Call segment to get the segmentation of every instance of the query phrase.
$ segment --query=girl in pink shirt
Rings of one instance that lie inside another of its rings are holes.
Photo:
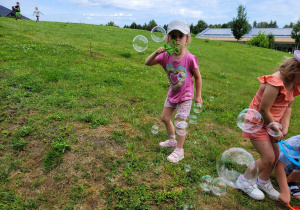
[[[184,153],[183,146],[185,139],[185,135],[178,135],[176,142],[174,125],[171,120],[173,113],[177,108],[177,113],[183,114],[185,119],[189,115],[192,103],[192,99],[194,98],[194,90],[193,77],[195,78],[196,94],[195,99],[195,103],[199,103],[202,104],[201,91],[202,85],[202,81],[198,65],[197,58],[186,50],[186,44],[191,40],[190,31],[190,27],[186,21],[175,20],[168,24],[167,33],[167,43],[171,43],[172,40],[176,40],[177,46],[181,46],[177,55],[176,53],[169,55],[166,51],[164,47],[160,47],[147,58],[145,64],[149,66],[160,64],[164,69],[167,74],[170,86],[161,118],[165,125],[168,134],[170,138],[164,142],[160,142],[160,147],[175,148],[174,152],[166,158],[171,162],[178,162],[184,158]]]
[[[259,169],[259,175],[256,182],[252,183],[242,175],[239,178],[236,183],[237,187],[241,189],[254,199],[261,200],[265,197],[262,191],[269,195],[269,197],[275,200],[285,200],[279,196],[279,192],[273,188],[270,179],[270,175],[279,156],[279,147],[277,142],[286,137],[288,130],[292,107],[293,102],[296,96],[300,94],[300,51],[295,51],[294,58],[287,58],[280,66],[274,74],[258,77],[258,79],[261,83],[257,93],[250,104],[249,108],[259,111],[264,120],[264,124],[262,128],[255,133],[247,133],[243,131],[243,136],[249,138],[254,147],[260,155],[260,158],[256,161]],[[272,137],[268,134],[267,129],[268,125],[273,122],[279,122],[282,126],[281,134],[277,137]]]

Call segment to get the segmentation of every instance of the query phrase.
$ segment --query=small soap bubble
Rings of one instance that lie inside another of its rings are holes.
[[[243,130],[245,132],[250,133],[254,133],[261,129],[263,125],[264,121],[263,118],[259,112],[253,109],[244,109],[244,110],[240,112],[237,118],[236,123],[237,121],[237,126]]]
[[[197,122],[197,117],[194,115],[190,115],[189,118],[189,122],[192,124],[196,124]]]
[[[151,131],[153,134],[157,134],[158,132],[158,126],[157,125],[153,125]]]
[[[198,103],[195,103],[193,106],[193,110],[195,113],[199,113],[202,112],[202,104]]]
[[[186,164],[185,167],[185,171],[188,172],[191,170],[191,166],[188,164]]]
[[[219,177],[215,179],[214,179],[212,183],[211,189],[214,194],[218,196],[221,196],[227,194],[227,187],[226,183],[222,180],[223,179]]]
[[[280,123],[276,122],[272,122],[268,125],[267,130],[268,134],[273,137],[277,137],[281,136],[282,132],[282,125]]]
[[[186,121],[188,117],[188,115],[184,113],[178,112],[177,114],[176,112],[175,119],[175,126],[178,122],[182,121]]]
[[[133,40],[133,46],[136,51],[141,52],[145,51],[147,49],[148,45],[148,40],[145,36],[141,35],[136,36]]]
[[[175,119],[175,120],[184,121],[187,119],[188,115],[184,113],[178,112],[177,114],[176,112]]]
[[[176,123],[176,133],[181,136],[185,136],[187,133],[188,123],[185,121],[180,121]]]
[[[212,101],[214,100],[214,97],[212,95],[209,100]]]
[[[206,175],[202,177],[200,181],[200,187],[205,191],[209,191],[211,190],[211,186],[213,181],[213,179],[210,175]]]
[[[161,26],[154,26],[156,27],[152,28],[151,32],[151,36],[154,41],[156,42],[160,42],[164,41],[166,36],[166,32],[164,28]]]

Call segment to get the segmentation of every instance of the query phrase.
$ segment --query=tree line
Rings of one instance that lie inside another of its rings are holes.
[[[241,39],[249,30],[249,29],[253,27],[258,28],[278,28],[277,22],[275,21],[266,22],[262,21],[263,22],[259,22],[253,21],[253,25],[249,24],[247,15],[246,8],[241,5],[239,5],[237,9],[237,16],[231,21],[227,23],[221,24],[208,25],[205,21],[201,20],[200,19],[196,25],[191,24],[190,29],[191,33],[196,34],[200,33],[207,28],[231,28],[232,33],[237,41]],[[247,42],[247,44],[255,45],[261,47],[272,48],[274,44],[274,35],[270,34],[267,35],[260,32],[257,36]],[[284,28],[293,28],[291,34],[291,38],[295,39],[295,46],[297,50],[300,45],[300,20],[296,23],[285,24]],[[154,20],[150,20],[148,24],[144,23],[144,25],[137,24],[134,22],[130,25],[125,25],[124,28],[139,29],[151,31],[157,24]],[[110,21],[107,25],[114,25],[114,21]],[[162,26],[167,30],[167,25]]]
[[[190,27],[191,33],[196,34],[200,33],[207,28],[231,28],[232,26],[232,21],[226,22],[228,23],[218,24],[208,24],[203,20],[199,20],[196,25],[191,24]],[[124,28],[138,29],[151,31],[153,27],[157,26],[158,24],[154,21],[156,20],[150,20],[148,24],[146,22],[142,25],[135,22],[134,22],[130,25],[124,25]],[[254,21],[252,25],[250,24],[249,23],[249,28],[279,28],[276,21],[272,21],[268,22],[262,21],[260,22]],[[286,24],[283,28],[292,28],[296,24],[292,22],[290,24]],[[110,21],[107,25],[108,26],[113,26],[115,22]],[[168,25],[164,24],[166,25],[161,26],[166,29]]]

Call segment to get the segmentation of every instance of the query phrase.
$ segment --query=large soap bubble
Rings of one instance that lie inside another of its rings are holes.
[[[244,109],[244,110],[240,112],[238,116],[236,121],[239,128],[240,128],[245,132],[250,133],[254,133],[261,129],[264,123],[264,122],[263,118],[259,112],[253,109]]]
[[[251,180],[256,180],[258,176],[258,166],[256,162],[251,154],[245,150],[241,148],[230,148],[222,153],[217,159],[216,164],[219,177],[228,185],[234,188],[237,188],[236,183],[237,180],[242,173],[246,179]]]
[[[156,42],[161,42],[165,40],[166,33],[165,29],[161,26],[155,26],[151,31],[151,35],[152,39]]]
[[[141,35],[136,36],[133,40],[133,46],[136,51],[141,52],[145,51],[147,49],[148,45],[148,40],[145,36]]]

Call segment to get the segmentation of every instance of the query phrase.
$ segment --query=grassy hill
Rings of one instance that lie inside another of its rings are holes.
[[[235,122],[238,113],[248,106],[259,86],[258,76],[272,74],[285,57],[291,54],[239,44],[205,40],[193,38],[189,51],[197,56],[203,81],[203,112],[199,114],[197,124],[190,125],[185,145],[185,158],[178,164],[169,163],[166,158],[172,151],[159,148],[158,143],[168,138],[160,118],[169,85],[163,69],[158,65],[150,67],[145,66],[144,62],[148,55],[164,43],[153,42],[149,31],[125,29],[105,26],[65,23],[22,21],[0,17],[0,209],[142,209],[287,209],[283,205],[267,198],[259,202],[252,199],[240,191],[230,188],[225,196],[216,196],[210,192],[204,192],[199,185],[201,176],[207,175],[217,178],[216,159],[223,151],[232,147],[242,147],[258,158],[257,154],[249,141],[243,137]],[[299,98],[296,98],[290,124],[289,137],[298,134],[300,113],[299,106]],[[138,35],[145,35],[149,42],[148,49],[142,53],[137,53],[132,46],[132,39]],[[155,135],[150,132],[153,125],[159,125],[159,132]],[[273,173],[271,178],[274,186],[279,189]],[[185,172],[185,165],[191,165],[191,171]],[[293,198],[291,204],[295,205],[300,202]]]

